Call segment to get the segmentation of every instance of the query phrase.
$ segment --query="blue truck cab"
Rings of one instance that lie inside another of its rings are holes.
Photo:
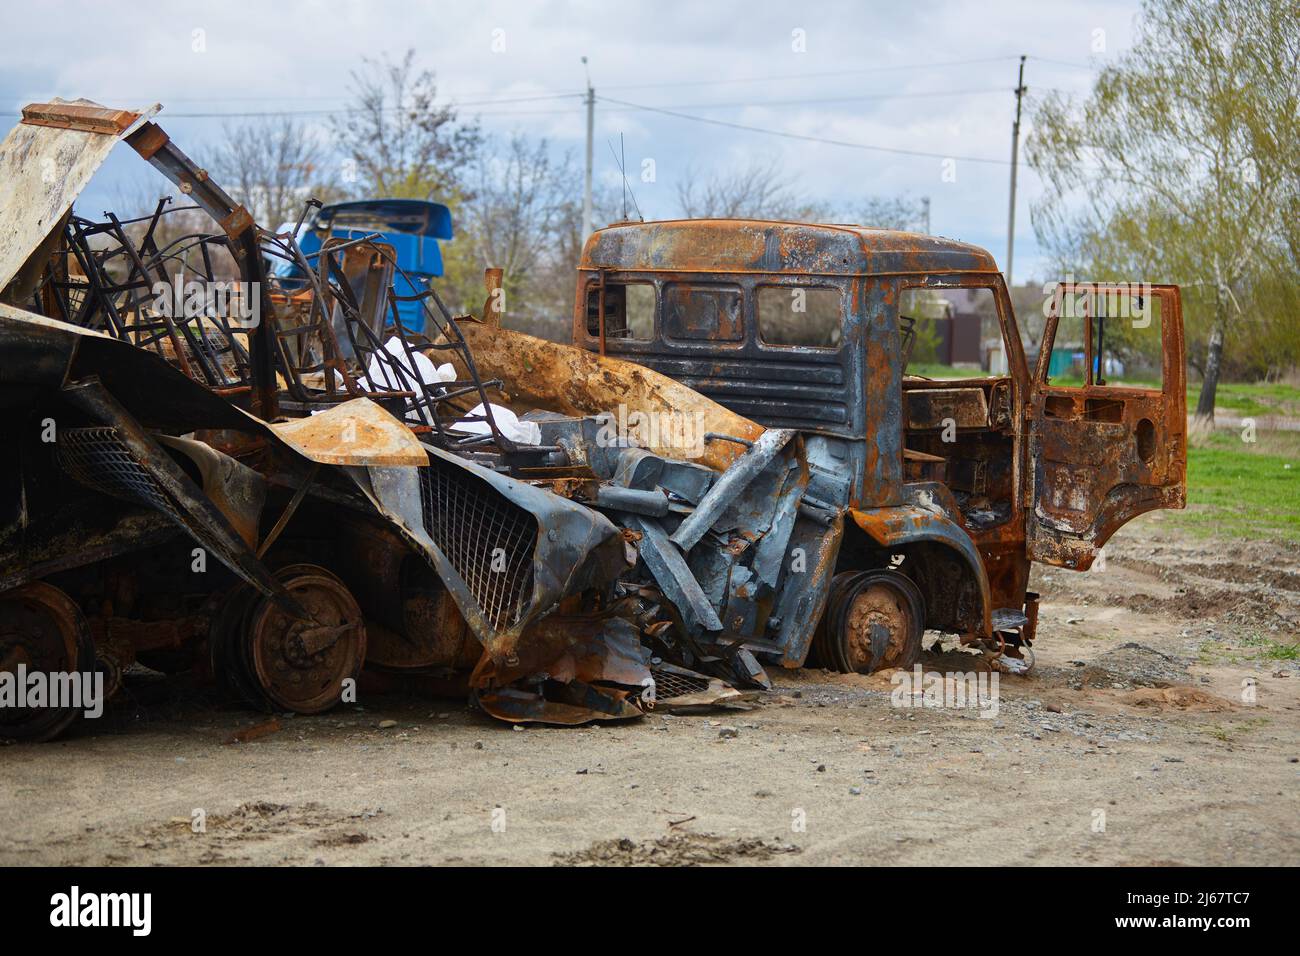
[[[454,238],[450,210],[446,205],[426,200],[385,198],[381,199],[352,201],[323,206],[305,226],[298,239],[301,250],[308,258],[319,252],[328,238],[357,239],[376,234],[395,250],[399,272],[394,276],[393,291],[400,296],[414,295],[426,291],[431,278],[442,276],[444,270],[439,241]],[[424,325],[423,302],[405,301],[397,304],[399,319],[407,330],[421,332]],[[282,280],[292,280],[297,269],[286,261],[275,269]]]

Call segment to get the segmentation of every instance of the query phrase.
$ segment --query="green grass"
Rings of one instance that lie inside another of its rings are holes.
[[[1291,416],[1300,415],[1300,387],[1278,383],[1220,383],[1216,390],[1216,407],[1243,417],[1272,415]],[[1194,383],[1188,386],[1188,409],[1194,408],[1200,393],[1200,383]]]
[[[1144,388],[1159,390],[1162,386],[1158,379],[1146,377],[1137,377],[1116,376],[1106,379],[1105,386]],[[1058,374],[1049,378],[1049,385],[1058,387],[1081,388],[1085,385],[1083,375],[1078,373],[1064,375]]]
[[[1216,388],[1216,407],[1242,417],[1284,416],[1300,417],[1300,387],[1278,383],[1221,383]],[[1118,376],[1108,381],[1109,385],[1138,387],[1159,389],[1161,385],[1158,380],[1150,378]],[[1075,374],[1051,376],[1050,385],[1077,388],[1084,385],[1082,374]],[[1198,381],[1187,386],[1187,408],[1194,409],[1198,400],[1201,386]]]
[[[1224,664],[1236,665],[1261,661],[1291,661],[1300,660],[1300,643],[1290,643],[1269,638],[1256,632],[1241,639],[1238,645],[1226,644],[1218,640],[1205,640],[1198,649],[1198,662],[1203,666],[1213,666]]]
[[[1300,660],[1300,644],[1287,643],[1276,641],[1261,635],[1255,634],[1248,638],[1243,642],[1246,646],[1260,648],[1256,658],[1268,660]]]
[[[1188,503],[1199,508],[1171,515],[1171,519],[1199,532],[1219,537],[1264,538],[1300,543],[1300,432],[1258,431],[1256,443],[1243,442],[1237,429],[1223,429],[1198,441],[1188,451]]]
[[[1232,725],[1215,724],[1203,729],[1202,732],[1215,739],[1225,743],[1232,743],[1237,738],[1243,735],[1268,726],[1271,722],[1270,718],[1264,717],[1256,717],[1246,719]]]
[[[978,368],[961,368],[935,363],[912,362],[907,366],[906,374],[938,380],[981,377],[989,374]]]

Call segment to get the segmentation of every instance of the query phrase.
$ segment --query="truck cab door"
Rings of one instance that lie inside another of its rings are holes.
[[[1059,283],[1049,306],[1027,404],[1027,464],[1025,475],[1027,555],[1034,561],[1085,571],[1113,532],[1140,513],[1160,508],[1181,508],[1185,505],[1186,432],[1184,343],[1179,289],[1175,286]]]

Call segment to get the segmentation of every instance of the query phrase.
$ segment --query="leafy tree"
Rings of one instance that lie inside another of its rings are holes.
[[[1059,94],[1049,94],[1032,112],[1034,128],[1026,147],[1028,161],[1047,181],[1050,196],[1034,208],[1034,223],[1045,243],[1056,248],[1065,269],[1095,280],[1171,279],[1184,286],[1190,339],[1204,351],[1193,363],[1204,375],[1196,417],[1211,420],[1228,337],[1248,341],[1261,308],[1284,302],[1293,293],[1277,287],[1278,268],[1288,271],[1287,289],[1295,290],[1297,160],[1300,155],[1300,15],[1293,0],[1146,0],[1131,50],[1103,70],[1087,100],[1078,105]]]

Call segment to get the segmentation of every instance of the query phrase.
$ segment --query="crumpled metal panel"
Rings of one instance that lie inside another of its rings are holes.
[[[609,585],[626,567],[622,535],[617,527],[597,511],[426,445],[431,459],[427,468],[372,468],[363,486],[381,512],[399,524],[406,538],[419,548],[445,582],[469,624],[494,659],[507,662],[518,655],[521,634],[532,619],[554,607],[564,596]]]
[[[119,140],[160,108],[156,105],[149,110],[138,112],[112,111],[122,118],[117,128],[94,131],[84,128],[56,128],[24,122],[15,126],[0,145],[0,221],[5,225],[0,231],[0,290],[4,289],[51,230],[57,228],[79,194]],[[69,102],[56,99],[52,105],[100,107],[88,101]]]
[[[411,430],[370,399],[358,397],[311,416],[270,425],[277,435],[305,457],[322,464],[391,466],[398,465],[423,466],[427,464],[427,456],[422,445]]]
[[[521,644],[521,659],[503,666],[486,658],[471,677],[475,700],[491,715],[504,720],[572,725],[607,719],[623,719],[641,716],[654,703],[654,683],[650,669],[650,652],[641,644],[639,629],[631,622],[613,613],[578,615],[552,615],[537,622],[527,633],[528,640]]]

